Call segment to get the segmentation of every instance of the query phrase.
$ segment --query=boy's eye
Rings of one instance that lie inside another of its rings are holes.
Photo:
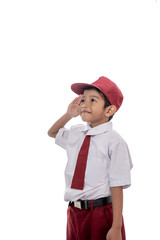
[[[85,102],[84,101],[84,99],[81,99],[81,103]]]
[[[96,102],[96,100],[92,98],[91,101],[92,102]]]

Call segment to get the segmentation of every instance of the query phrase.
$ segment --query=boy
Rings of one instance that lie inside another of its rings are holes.
[[[130,171],[132,167],[132,163],[127,145],[120,135],[112,129],[111,119],[121,105],[123,100],[123,96],[116,84],[106,77],[101,77],[92,84],[78,83],[72,84],[71,88],[79,96],[72,101],[69,105],[66,113],[52,126],[48,132],[49,136],[55,138],[55,143],[64,148],[67,152],[68,160],[65,172],[65,177],[66,187],[64,200],[69,202],[69,206],[67,212],[67,240],[125,240],[125,232],[122,214],[123,200],[123,188],[128,188],[131,184],[130,175]],[[65,124],[73,118],[80,115],[86,125],[77,125],[68,130],[64,128]]]

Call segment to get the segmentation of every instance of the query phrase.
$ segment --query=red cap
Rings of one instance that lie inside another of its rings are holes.
[[[109,79],[103,76],[96,81],[91,84],[83,83],[76,83],[71,85],[71,87],[72,91],[79,95],[83,93],[86,87],[91,86],[98,88],[107,98],[111,104],[116,106],[117,110],[119,109],[121,105],[123,100],[123,96],[122,93],[116,84]]]

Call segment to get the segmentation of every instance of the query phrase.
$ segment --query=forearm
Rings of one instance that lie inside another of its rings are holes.
[[[123,202],[123,191],[122,187],[112,187],[111,190],[112,200],[113,216],[113,221],[112,228],[117,229],[121,229],[122,225],[122,218]]]
[[[68,115],[70,114],[65,113],[61,118],[56,121],[48,131],[48,135],[51,137],[55,138],[60,128],[64,127],[68,121],[72,119],[72,116]]]

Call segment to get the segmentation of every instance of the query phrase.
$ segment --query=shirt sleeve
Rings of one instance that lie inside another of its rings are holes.
[[[66,149],[68,138],[69,134],[69,130],[65,128],[60,128],[56,136],[55,140],[55,144],[56,144],[65,149]]]
[[[132,162],[127,144],[126,143],[123,139],[120,139],[120,140],[113,144],[112,143],[110,154],[110,167],[109,171],[110,187],[114,187],[121,186],[124,188],[126,188],[130,186],[131,184],[131,178],[130,171],[132,168],[133,167]]]

